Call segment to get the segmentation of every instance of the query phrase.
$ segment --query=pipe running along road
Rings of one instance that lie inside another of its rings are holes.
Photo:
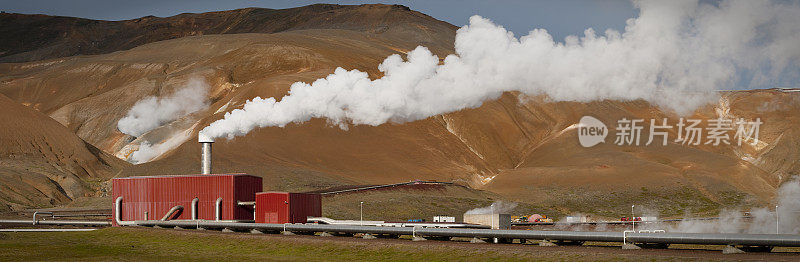
[[[33,225],[37,225],[38,221],[37,220],[37,216],[40,214],[48,214],[55,218],[55,216],[53,212],[43,212],[37,211],[33,213],[33,221],[32,219]]]
[[[513,239],[525,239],[606,242],[623,242],[624,237],[626,242],[637,243],[668,244],[742,245],[747,246],[781,246],[796,247],[800,246],[800,235],[778,234],[741,234],[719,233],[708,234],[704,233],[628,233],[624,236],[622,232],[596,232],[562,231],[508,230],[476,229],[444,228],[381,227],[340,225],[304,224],[272,224],[250,223],[176,220],[174,221],[132,221],[135,225],[142,226],[180,227],[185,228],[197,227],[204,228],[224,228],[240,230],[282,231],[307,232],[326,232],[359,233],[400,235],[411,235],[435,237],[465,237]]]
[[[37,226],[62,226],[66,225],[73,226],[111,226],[111,223],[107,221],[91,221],[69,220],[41,220],[36,223]],[[0,220],[0,225],[8,226],[21,225],[25,225],[30,226],[32,221],[28,220]]]

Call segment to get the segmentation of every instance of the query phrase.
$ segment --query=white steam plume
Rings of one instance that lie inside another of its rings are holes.
[[[757,208],[750,211],[750,218],[743,217],[743,212],[736,210],[723,210],[719,215],[719,219],[715,220],[684,220],[670,230],[676,232],[701,233],[736,233],[769,234],[778,232],[782,234],[796,234],[800,233],[800,180],[793,179],[780,186],[777,192],[778,218],[776,221],[776,213],[766,208]]]
[[[206,100],[209,90],[209,86],[203,79],[197,78],[193,78],[188,81],[187,85],[168,96],[159,98],[152,96],[143,99],[139,101],[128,111],[127,115],[118,121],[118,129],[123,133],[136,137],[148,132],[165,124],[197,111],[204,109],[208,106]]]
[[[139,146],[137,150],[131,153],[127,160],[131,163],[135,164],[139,164],[148,162],[179,146],[188,140],[191,136],[191,131],[194,129],[189,129],[175,134],[160,143],[153,144],[147,141],[142,142]]]
[[[389,121],[401,123],[468,108],[478,107],[486,100],[495,99],[507,91],[517,91],[530,95],[545,95],[557,101],[589,101],[603,99],[633,100],[642,99],[681,114],[688,113],[715,96],[715,89],[750,88],[793,85],[800,77],[798,62],[800,52],[800,8],[796,2],[778,1],[722,1],[717,4],[702,4],[697,1],[669,1],[646,0],[634,2],[641,15],[628,20],[624,33],[608,29],[603,36],[588,28],[583,37],[571,36],[558,43],[542,28],[516,39],[512,33],[480,16],[470,17],[470,23],[457,31],[454,55],[447,56],[443,63],[425,47],[419,47],[408,53],[406,61],[399,55],[390,55],[377,67],[385,76],[371,81],[365,72],[338,68],[330,75],[311,84],[297,82],[292,85],[288,95],[280,99],[256,97],[203,130],[211,137],[232,137],[245,134],[257,127],[278,126],[303,122],[313,118],[327,118],[330,123],[346,128],[348,124],[380,125]]]
[[[497,201],[486,207],[476,208],[468,211],[464,214],[506,214],[510,212],[517,207],[518,203],[508,203],[501,201]]]

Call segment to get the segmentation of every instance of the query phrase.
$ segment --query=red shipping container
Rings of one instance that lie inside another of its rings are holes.
[[[321,197],[319,194],[307,193],[268,192],[256,193],[256,217],[255,219],[256,223],[271,223],[275,224],[292,223],[306,223],[309,216],[320,217],[322,212],[321,203]]]
[[[253,206],[239,206],[238,202],[251,202],[255,200],[255,193],[262,191],[262,178],[244,174],[216,174],[213,175],[142,176],[119,178],[112,179],[112,200],[122,197],[120,220],[124,221],[161,219],[171,208],[177,205],[182,205],[184,209],[176,219],[191,219],[192,207],[192,200],[198,197],[197,218],[207,220],[215,220],[216,202],[218,198],[222,198],[221,211],[221,220],[253,220]],[[112,221],[116,227],[116,211],[114,209]]]

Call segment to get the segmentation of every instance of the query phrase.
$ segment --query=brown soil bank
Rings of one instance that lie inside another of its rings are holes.
[[[24,207],[49,206],[69,203],[70,201],[80,197],[102,194],[101,183],[129,164],[103,152],[97,148],[79,138],[57,122],[49,117],[0,95],[0,124],[0,161],[0,210],[17,209]]]

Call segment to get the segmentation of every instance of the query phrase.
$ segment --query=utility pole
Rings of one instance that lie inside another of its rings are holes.
[[[490,219],[491,217],[491,222],[490,229],[494,229],[494,203],[490,205],[491,212]]]
[[[634,209],[635,205],[632,205],[631,207],[632,215],[631,219],[632,225],[632,229],[635,233],[635,220]]]
[[[363,226],[363,203],[365,202],[361,201],[360,204],[360,225]]]

